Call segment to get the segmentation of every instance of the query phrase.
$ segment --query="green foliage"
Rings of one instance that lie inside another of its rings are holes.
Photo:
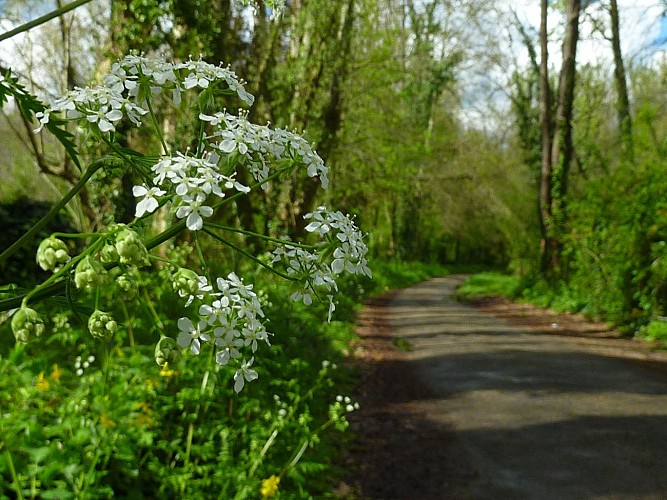
[[[581,312],[590,316],[595,315],[585,300],[580,297],[577,293],[562,282],[555,286],[543,279],[540,279],[526,287],[526,282],[518,288],[522,299],[540,307],[553,309],[559,312]]]
[[[572,228],[567,246],[568,257],[572,271],[569,284],[573,291],[586,299],[587,308],[591,313],[602,316],[618,324],[640,323],[653,314],[663,314],[666,304],[667,292],[665,288],[664,241],[667,237],[667,206],[662,198],[665,187],[662,161],[632,166],[623,166],[607,177],[590,183],[586,198],[571,205]]]
[[[360,283],[364,289],[373,294],[379,294],[395,288],[404,288],[435,276],[442,276],[449,274],[450,270],[439,264],[427,263],[416,261],[410,261],[392,260],[388,261],[378,260],[372,260],[371,264],[373,268],[373,280],[365,280]]]
[[[465,300],[468,300],[491,296],[498,296],[510,298],[516,298],[520,288],[520,281],[516,276],[490,271],[473,275],[467,278],[461,286],[457,288],[457,296]]]
[[[255,281],[267,292],[260,297],[271,320],[272,351],[254,364],[261,377],[237,396],[230,386],[234,370],[216,365],[209,350],[196,357],[188,354],[177,365],[160,368],[154,361],[150,335],[136,335],[136,344],[99,344],[73,320],[53,317],[49,326],[56,331],[48,340],[13,348],[0,358],[0,405],[3,409],[0,425],[5,460],[0,460],[0,492],[11,496],[14,486],[8,461],[12,462],[25,498],[142,498],[148,496],[208,498],[213,490],[219,498],[257,498],[262,479],[282,474],[281,495],[318,496],[328,492],[335,477],[335,457],[344,441],[332,435],[346,427],[340,402],[336,408],[336,396],[350,389],[351,374],[333,368],[344,363],[343,356],[352,340],[355,309],[365,291],[355,282],[344,283],[335,321],[322,323],[322,314],[326,315],[326,303],[310,307],[289,300],[289,284],[267,275]],[[156,275],[151,285],[153,306],[167,332],[173,331],[173,291]],[[135,330],[145,330],[151,315],[136,314],[132,322]],[[11,335],[5,322],[0,332],[4,337]]]
[[[646,325],[639,329],[638,334],[639,336],[648,340],[660,342],[663,346],[667,346],[667,323],[664,318],[658,321],[651,321]]]
[[[346,428],[344,403],[335,398],[351,390],[355,374],[341,368],[354,338],[354,318],[359,305],[365,296],[399,286],[405,286],[448,271],[437,265],[397,262],[375,264],[378,282],[356,279],[342,282],[333,322],[325,324],[326,302],[309,306],[289,300],[290,284],[267,273],[256,274],[253,279],[263,292],[259,297],[270,320],[272,351],[255,362],[260,377],[237,396],[230,387],[234,370],[216,365],[207,350],[197,357],[187,353],[179,363],[161,368],[153,362],[151,312],[135,313],[122,327],[135,330],[134,344],[123,334],[114,343],[98,344],[73,316],[47,315],[53,335],[28,346],[17,346],[0,356],[0,426],[4,456],[0,463],[0,494],[13,496],[12,466],[26,498],[141,498],[149,496],[210,498],[212,490],[218,498],[257,498],[263,479],[282,475],[278,490],[282,498],[327,498],[341,470],[335,459],[348,441],[338,433]],[[150,301],[167,335],[174,330],[174,307],[179,307],[175,292],[156,274],[146,286],[151,290]],[[0,335],[10,335],[7,323],[0,325]],[[213,266],[226,267],[229,263],[221,260]]]

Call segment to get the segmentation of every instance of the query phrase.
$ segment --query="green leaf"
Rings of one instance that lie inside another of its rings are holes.
[[[17,78],[11,76],[11,70],[7,70],[3,80],[0,85],[0,104],[6,104],[8,95],[13,96],[21,114],[29,121],[33,121],[34,114],[45,111],[46,106],[34,96],[28,92],[24,86],[19,83]],[[54,115],[50,115],[49,121],[44,127],[58,139],[78,168],[81,170],[81,166],[78,159],[78,153],[76,149],[76,145],[73,140],[74,136],[65,128],[67,121]]]
[[[30,448],[26,450],[32,459],[35,463],[39,463],[45,460],[49,455],[51,451],[49,447],[41,447],[37,448]]]
[[[75,497],[72,492],[62,489],[51,489],[53,490],[40,491],[39,497],[46,500],[51,499],[57,500],[62,499],[67,499]]]

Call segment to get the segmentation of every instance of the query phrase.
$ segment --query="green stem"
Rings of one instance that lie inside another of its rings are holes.
[[[55,232],[51,235],[58,238],[91,238],[99,236],[99,233],[71,233]]]
[[[146,247],[149,251],[174,237],[180,233],[186,228],[186,221],[182,220],[150,239],[146,244]],[[65,288],[65,281],[60,280],[47,286],[40,287],[39,291],[31,295],[32,301],[39,301],[55,295],[61,294]],[[0,300],[0,311],[5,311],[19,307],[26,294],[23,294],[18,296]],[[83,185],[82,181],[89,178],[102,164],[100,160],[93,163],[82,179],[68,195],[67,201],[82,188],[75,189],[79,184]],[[0,262],[20,248],[25,242],[18,246],[18,242],[26,239],[27,232],[23,237],[6,250],[0,257]],[[265,180],[257,183],[250,188],[254,189],[271,180],[280,176],[284,172],[289,169],[289,166],[282,168],[275,172]],[[216,209],[225,204],[247,193],[239,192],[214,204],[213,208]],[[270,267],[268,268],[280,276],[293,281],[295,279],[277,272]],[[248,256],[263,266],[268,267],[264,263],[257,261],[257,259],[250,255]],[[58,205],[58,210],[67,203],[61,201]],[[206,232],[215,238],[219,238],[216,235]],[[110,269],[116,266],[111,266],[106,269]],[[31,230],[34,236],[35,231]],[[48,222],[48,219],[42,226]]]
[[[197,143],[199,146],[198,145],[198,150],[196,153],[196,157],[200,159],[202,155],[205,148],[204,136],[205,134],[205,122],[202,120],[200,120],[199,135]]]
[[[103,164],[103,160],[95,160],[89,167],[81,178],[59,202],[55,204],[47,214],[0,255],[0,264],[13,255],[21,248],[32,240],[37,234],[41,230],[45,227],[76,194],[80,192],[91,177]]]
[[[24,499],[20,483],[17,475],[15,469],[11,454],[9,450],[5,450],[5,458],[9,468],[13,483],[14,483],[17,494],[19,500],[23,500]]]
[[[248,474],[248,477],[253,477],[255,472],[257,468],[261,463],[264,457],[268,450],[273,444],[278,435],[279,431],[276,427],[271,434],[264,445],[259,455],[253,464]]]
[[[212,227],[213,228],[237,233],[255,237],[261,239],[283,245],[287,245],[301,248],[309,250],[314,250],[318,247],[314,245],[299,243],[263,235],[258,233],[220,224],[208,222],[204,221],[204,226]]]
[[[268,270],[273,273],[287,280],[292,281],[298,281],[297,279],[279,271],[265,263],[248,252],[239,247],[209,230],[203,228],[202,230],[220,242],[226,245],[240,253]]]
[[[309,442],[307,438],[290,462],[285,467],[279,476],[282,476],[288,471],[296,465],[306,450]]]
[[[155,114],[151,103],[151,99],[146,99],[147,105],[152,122],[158,136],[163,149],[165,155],[169,155],[170,153],[165,141],[162,131],[158,124],[156,114]]]
[[[35,27],[45,23],[68,12],[85,4],[90,2],[92,0],[77,0],[36,19],[0,35],[0,42],[10,38],[18,34],[29,30]]]
[[[128,333],[128,339],[131,350],[133,355],[137,354],[136,353],[135,344],[133,332],[133,327],[131,323],[131,319],[128,311],[124,301],[120,301],[122,311],[124,316],[126,328]]]
[[[201,264],[201,268],[204,275],[210,278],[209,273],[209,269],[205,258],[202,249],[200,240],[197,233],[193,233],[196,251]]]
[[[143,290],[144,300],[146,301],[146,305],[160,331],[164,331],[164,326],[159,316],[153,307],[152,302],[145,287]]]

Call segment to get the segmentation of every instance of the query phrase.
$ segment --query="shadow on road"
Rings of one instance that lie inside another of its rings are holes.
[[[362,410],[352,422],[361,439],[353,459],[359,471],[354,480],[362,492],[361,498],[393,499],[468,498],[491,499],[572,499],[579,498],[636,499],[667,498],[667,475],[663,474],[667,457],[667,364],[653,358],[650,365],[626,352],[633,344],[614,339],[580,338],[542,334],[449,300],[457,281],[445,277],[400,292],[385,306],[376,306],[365,317],[364,344],[374,352],[363,361],[365,377],[361,390]],[[411,348],[400,353],[394,346],[399,337]]]

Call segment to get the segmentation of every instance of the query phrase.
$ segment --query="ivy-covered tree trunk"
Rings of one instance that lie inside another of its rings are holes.
[[[623,159],[630,162],[634,162],[634,149],[632,131],[632,122],[626,77],[625,67],[621,50],[620,35],[620,27],[619,14],[617,0],[610,0],[611,36],[611,40],[614,62],[614,77],[617,93],[617,113],[621,138],[622,155]]]
[[[553,125],[553,135],[549,138],[548,134],[552,127],[551,123],[547,123],[549,107],[547,61],[547,2],[543,0],[540,34],[542,51],[541,76],[542,100],[541,98],[543,150],[540,200],[543,240],[541,268],[547,278],[553,278],[561,272],[561,256],[564,235],[567,230],[567,205],[568,178],[574,155],[572,132],[572,121],[576,72],[576,54],[579,35],[579,20],[581,8],[581,0],[568,0],[566,6],[566,25],[562,48],[562,63],[560,73],[556,113]]]
[[[548,0],[541,0],[540,45],[541,52],[540,69],[540,125],[542,146],[541,151],[541,165],[539,199],[539,206],[540,224],[542,236],[540,269],[545,274],[553,264],[552,260],[555,248],[555,244],[549,227],[552,214],[552,159],[551,155],[552,133],[552,125],[550,113],[551,105],[551,91],[549,82],[548,61],[548,40],[547,25],[548,17],[547,12]]]
[[[292,47],[291,54],[300,71],[290,108],[290,127],[319,130],[316,147],[319,154],[326,163],[337,144],[345,102],[345,89],[354,29],[354,16],[356,0],[348,0],[340,3],[325,2],[310,6],[304,5],[303,17],[300,22],[301,36],[298,45]],[[315,205],[319,185],[310,178],[293,187],[293,197],[297,203],[292,205],[292,212],[290,218],[292,222],[291,235],[296,238],[302,234],[307,223],[303,218],[304,213],[311,212]]]

